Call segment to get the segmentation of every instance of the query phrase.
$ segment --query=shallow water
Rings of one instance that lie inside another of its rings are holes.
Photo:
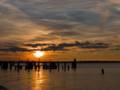
[[[66,72],[61,70],[58,72],[57,70],[53,70],[50,72],[49,70],[45,70],[35,71],[33,70],[29,72],[23,70],[19,72],[13,71],[6,71],[0,70],[0,85],[4,86],[10,90],[120,90],[120,64],[80,64],[77,69],[76,71],[72,70],[66,71]],[[101,68],[104,68],[105,72],[105,73],[103,76],[101,73]]]

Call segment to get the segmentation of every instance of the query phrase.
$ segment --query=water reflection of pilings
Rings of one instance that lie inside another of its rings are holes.
[[[20,70],[24,69],[26,71],[31,71],[32,70],[39,71],[42,66],[43,71],[44,70],[49,70],[51,72],[53,70],[57,70],[58,72],[62,70],[64,71],[75,70],[76,70],[77,66],[77,62],[75,58],[73,61],[67,62],[69,61],[63,62],[50,62],[52,61],[48,62],[42,62],[28,61],[0,61],[0,69],[3,70],[10,70],[10,71],[14,70],[19,72]]]

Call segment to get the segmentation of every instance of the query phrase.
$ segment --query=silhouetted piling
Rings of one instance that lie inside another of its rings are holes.
[[[77,60],[75,58],[74,61],[72,63],[72,69],[76,69],[77,67]]]
[[[60,69],[60,64],[58,62],[57,64],[57,69],[58,73]]]
[[[44,63],[43,65],[43,69],[47,69],[47,63]]]
[[[37,63],[36,62],[33,64],[35,71],[37,71],[38,67]]]
[[[67,69],[69,72],[70,67],[68,64]]]
[[[1,69],[6,70],[8,69],[8,62],[5,62],[1,63]]]
[[[50,65],[50,69],[57,69],[57,66],[55,62],[51,62]]]
[[[55,62],[50,62],[48,63],[44,63],[43,65],[43,69],[57,69],[57,66]]]
[[[25,66],[25,70],[28,70],[29,71],[33,69],[33,63],[31,62],[27,62]]]
[[[14,66],[14,63],[11,63],[10,61],[9,65],[10,71],[12,71]]]
[[[102,67],[101,72],[103,76],[104,74],[104,69]]]
[[[22,66],[20,62],[17,62],[16,66],[16,70],[19,72],[21,69],[22,71]]]
[[[64,63],[64,71],[66,71],[66,67],[67,67],[66,63]]]
[[[40,70],[40,66],[41,67],[46,70],[51,70],[56,69],[58,72],[61,68],[61,70],[66,71],[66,70],[69,71],[70,69],[74,69],[74,71],[77,67],[77,62],[75,58],[74,61],[70,62],[72,61],[68,62],[44,62],[30,61],[0,61],[0,68],[3,70],[8,70],[9,68],[10,71],[14,69],[19,72],[20,69],[21,71],[24,67],[24,69],[29,71],[33,69],[36,71],[36,70]]]
[[[40,66],[41,66],[39,61],[37,64],[38,70],[40,70]]]

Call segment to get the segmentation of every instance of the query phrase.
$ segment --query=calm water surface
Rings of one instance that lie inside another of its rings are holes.
[[[51,71],[47,70],[34,71],[35,70],[28,72],[23,70],[19,72],[13,71],[4,71],[0,70],[0,85],[2,85],[8,88],[8,90],[120,90],[120,64],[80,64],[77,69],[76,71],[72,70],[70,70],[65,72],[61,70],[59,72],[56,70]],[[105,75],[103,75],[102,76],[101,71],[102,66],[105,70]]]

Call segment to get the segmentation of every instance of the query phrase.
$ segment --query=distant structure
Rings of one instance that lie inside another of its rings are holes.
[[[28,71],[28,72],[34,69],[35,71],[38,70],[39,71],[42,66],[42,69],[47,70],[51,70],[49,71],[57,69],[55,70],[59,71],[61,70],[61,69],[65,71],[68,71],[72,69],[72,70],[76,70],[77,68],[77,60],[75,59],[72,61],[49,61],[45,62],[33,61],[0,61],[0,70],[10,70],[10,71],[14,70],[18,72],[23,69],[26,71]]]

